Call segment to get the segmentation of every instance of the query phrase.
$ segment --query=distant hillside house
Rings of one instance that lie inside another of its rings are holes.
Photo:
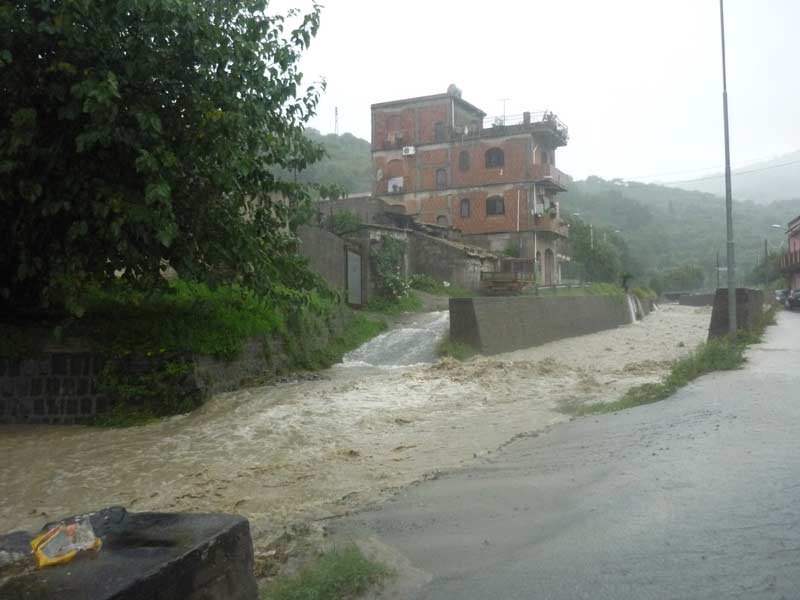
[[[786,275],[788,284],[791,289],[800,289],[800,215],[789,222],[787,231],[788,241],[788,252],[781,259],[781,265],[782,269]]]
[[[420,222],[447,226],[460,230],[464,241],[497,252],[506,252],[526,260],[514,261],[515,269],[532,269],[541,285],[554,285],[560,282],[561,262],[567,260],[567,226],[560,216],[557,194],[565,190],[571,179],[556,168],[556,150],[568,142],[568,129],[552,112],[524,113],[518,116],[487,119],[484,111],[462,99],[460,90],[451,85],[447,93],[372,104],[372,160],[374,179],[373,194]]]

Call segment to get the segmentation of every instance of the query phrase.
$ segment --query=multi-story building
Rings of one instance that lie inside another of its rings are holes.
[[[787,278],[787,283],[791,289],[800,289],[800,215],[789,222],[787,231],[788,241],[788,251],[781,259],[781,267]]]
[[[568,143],[568,129],[552,112],[524,113],[517,117],[486,119],[486,113],[463,99],[454,85],[446,93],[372,104],[372,158],[375,177],[373,195],[403,210],[418,221],[448,226],[461,231],[464,241],[501,253],[505,252],[525,260],[514,263],[536,273],[537,280],[544,285],[559,284],[561,261],[568,260],[566,246],[568,228],[560,216],[556,195],[570,182],[570,178],[556,168],[556,150]]]

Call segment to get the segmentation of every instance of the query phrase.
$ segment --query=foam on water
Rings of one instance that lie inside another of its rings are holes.
[[[449,330],[449,311],[439,311],[420,315],[413,320],[383,333],[356,349],[345,355],[342,366],[361,366],[400,367],[423,363],[430,363],[436,360],[436,347]]]

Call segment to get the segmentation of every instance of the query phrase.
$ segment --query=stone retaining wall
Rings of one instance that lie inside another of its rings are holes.
[[[100,390],[99,381],[107,360],[100,354],[89,352],[78,344],[78,349],[61,349],[51,352],[45,351],[35,357],[20,359],[0,359],[0,424],[85,424],[110,409],[113,400]],[[326,317],[309,317],[295,326],[290,337],[294,343],[287,343],[285,336],[276,335],[263,339],[246,339],[242,350],[236,358],[228,360],[203,355],[178,357],[191,364],[190,373],[173,381],[175,395],[190,395],[204,399],[221,392],[231,391],[289,370],[294,366],[316,358],[347,325],[353,314],[342,307]],[[157,366],[156,359],[138,356],[126,359],[120,367],[123,372],[143,375]]]
[[[606,296],[588,296],[547,298],[531,296],[509,297],[450,298],[450,334],[451,340],[469,345],[487,355],[535,346],[559,339],[587,334],[631,323],[631,315],[626,301]]]
[[[107,399],[97,388],[97,376],[102,370],[105,362],[102,357],[85,352],[53,352],[35,358],[19,359],[0,359],[0,423],[76,423],[84,421],[107,409]]]

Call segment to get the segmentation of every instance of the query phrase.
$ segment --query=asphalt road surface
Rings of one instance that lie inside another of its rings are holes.
[[[341,520],[333,526],[337,537],[358,539],[397,567],[400,577],[377,597],[440,599],[575,599],[800,598],[800,313],[781,312],[777,326],[769,328],[764,343],[753,347],[745,369],[705,376],[665,401],[609,415],[581,418],[540,435],[515,441],[480,466],[411,487],[378,509]]]

